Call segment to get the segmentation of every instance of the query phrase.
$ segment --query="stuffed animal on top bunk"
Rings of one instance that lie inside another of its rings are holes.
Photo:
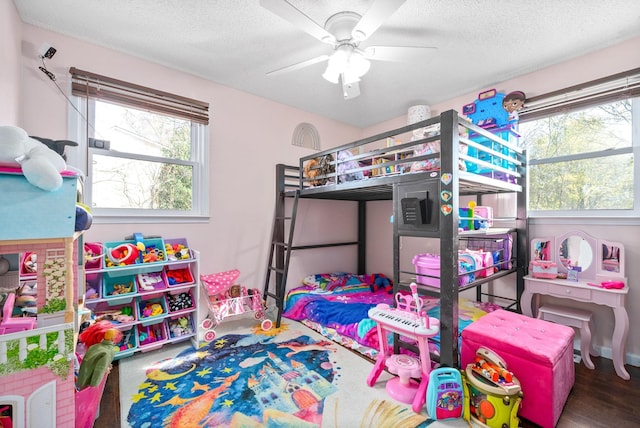
[[[365,178],[365,174],[361,171],[357,171],[349,173],[346,173],[346,171],[353,170],[360,168],[359,162],[352,160],[347,160],[353,157],[353,154],[348,150],[343,150],[338,152],[337,157],[338,161],[337,168],[339,184],[340,183],[351,181],[361,180]]]
[[[330,179],[324,176],[334,173],[335,169],[333,162],[333,158],[331,154],[311,159],[304,163],[303,170],[304,178],[309,179],[309,185],[314,186],[318,186],[326,184]],[[316,177],[322,177],[317,179]]]
[[[0,126],[0,166],[21,167],[24,176],[28,182],[37,187],[47,191],[55,191],[61,187],[63,183],[62,177],[60,173],[66,169],[66,163],[62,156],[49,148],[43,143],[29,136],[23,129],[12,126]]]

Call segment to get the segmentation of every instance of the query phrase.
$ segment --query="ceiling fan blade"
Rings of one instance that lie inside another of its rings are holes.
[[[376,0],[356,25],[352,32],[352,36],[355,40],[360,41],[366,40],[368,38],[380,27],[382,23],[398,9],[407,0]]]
[[[320,41],[333,45],[336,42],[335,37],[311,19],[298,9],[285,0],[260,0],[260,5],[285,20],[298,27]]]
[[[372,60],[387,61],[409,61],[414,60],[427,53],[435,51],[438,48],[432,47],[419,47],[397,46],[369,46],[363,50],[365,58]]]
[[[329,55],[323,55],[307,60],[275,70],[268,72],[267,75],[273,76],[297,70],[325,61],[329,59]]]

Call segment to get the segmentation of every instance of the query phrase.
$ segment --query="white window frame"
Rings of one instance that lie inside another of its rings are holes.
[[[173,158],[169,163],[189,165],[193,167],[192,209],[189,211],[175,210],[103,208],[97,207],[91,208],[94,223],[174,223],[202,222],[209,219],[209,126],[191,121],[191,161],[181,161]],[[114,156],[128,159],[166,162],[166,160],[151,156],[103,150],[89,147],[87,129],[95,129],[95,99],[75,96],[71,96],[71,101],[76,110],[69,115],[70,139],[78,143],[78,148],[67,155],[69,164],[84,173],[83,185],[84,203],[91,206],[91,157],[95,154],[106,156]],[[90,112],[87,117],[82,112]]]
[[[632,146],[619,149],[613,149],[596,152],[589,152],[542,159],[528,159],[527,166],[561,162],[567,162],[584,159],[605,157],[627,153],[632,153],[634,158],[634,204],[632,209],[588,210],[527,210],[527,216],[533,219],[537,218],[544,219],[554,218],[566,221],[575,218],[581,221],[591,219],[596,221],[607,218],[633,219],[634,223],[640,219],[640,97],[634,95],[625,98],[631,98],[632,104]],[[560,105],[572,96],[571,90],[575,89],[575,93],[580,93],[579,97],[583,98],[586,103],[591,96],[600,96],[607,90],[606,85],[599,85],[600,81],[594,81],[594,85],[590,87],[586,84],[579,88],[570,88],[565,96],[560,90],[547,100],[542,96],[538,97],[543,99],[533,106],[529,111],[542,110],[546,108],[545,103],[552,107]],[[629,83],[637,88],[639,75],[636,70],[632,70],[634,75],[629,78]],[[605,98],[599,103],[591,103],[590,106],[605,105],[615,100]],[[558,113],[557,109],[549,114],[536,117],[531,120],[536,120],[552,116]],[[526,122],[526,108],[524,113],[521,117],[521,122]],[[531,171],[527,171],[527,180],[530,180]],[[527,182],[526,191],[530,192],[530,187]],[[617,89],[620,93],[626,89]]]

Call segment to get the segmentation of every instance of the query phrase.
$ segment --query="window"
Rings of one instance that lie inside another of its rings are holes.
[[[86,122],[78,120],[79,141],[86,147],[86,152],[79,160],[87,176],[85,183],[85,203],[91,204],[93,216],[108,217],[114,221],[135,217],[166,221],[171,219],[207,217],[208,213],[208,172],[207,168],[208,150],[208,108],[207,104],[119,81],[72,68],[72,94],[77,96],[79,103],[78,116],[87,111]]]
[[[528,179],[528,193],[529,213],[532,217],[557,216],[587,217],[618,216],[640,216],[640,208],[635,201],[640,193],[640,168],[638,164],[640,145],[640,76],[640,69],[542,96],[527,101],[527,106],[520,116],[521,143],[527,150],[529,160]]]

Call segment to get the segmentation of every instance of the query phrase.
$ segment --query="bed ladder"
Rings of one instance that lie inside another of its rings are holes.
[[[271,240],[264,287],[263,292],[263,300],[266,301],[269,296],[275,300],[277,308],[277,312],[276,327],[279,329],[284,308],[284,300],[291,253],[295,249],[292,244],[293,240],[300,191],[298,188],[293,192],[286,193],[286,189],[283,188],[278,191],[272,228]],[[276,175],[281,177],[279,183],[283,183],[285,174],[286,165],[278,165],[278,170]],[[293,201],[290,215],[286,215],[285,210],[285,201],[289,197],[293,197]],[[269,286],[275,281],[275,287]]]

